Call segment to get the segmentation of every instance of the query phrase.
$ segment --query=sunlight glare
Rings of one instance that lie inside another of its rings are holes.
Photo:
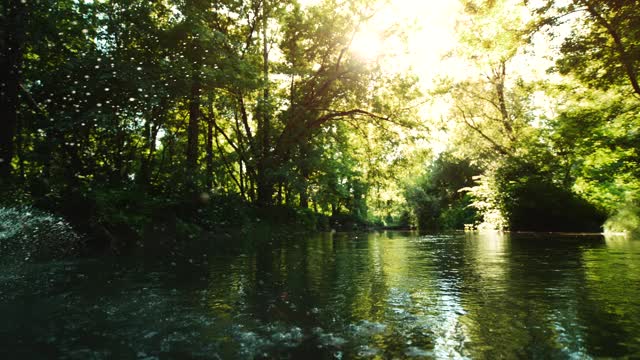
[[[439,74],[460,73],[458,63],[442,59],[444,55],[454,47],[456,42],[455,27],[458,13],[460,9],[460,2],[453,0],[379,0],[373,2],[374,15],[356,34],[351,45],[351,52],[356,56],[366,61],[374,61],[383,57],[387,59],[387,71],[398,73],[410,70],[420,77],[423,85],[429,86],[432,79]],[[395,35],[388,37],[384,35],[392,28],[406,35],[406,44],[401,40],[399,36]],[[318,5],[323,0],[299,0],[304,7]]]
[[[382,54],[383,46],[383,41],[376,31],[369,30],[359,32],[355,35],[351,45],[351,51],[358,57],[366,61],[374,61]]]

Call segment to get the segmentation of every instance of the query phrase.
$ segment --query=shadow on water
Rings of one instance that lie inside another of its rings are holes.
[[[289,235],[267,232],[244,239],[238,234],[220,234],[220,239],[207,239],[163,257],[151,250],[129,257],[32,264],[13,271],[4,268],[0,276],[0,312],[6,317],[0,324],[0,356],[7,359],[84,358],[161,359],[334,358],[438,358],[447,357],[496,358],[512,357],[545,358],[629,357],[640,355],[640,241],[599,236],[562,236],[546,234],[441,234],[421,235],[411,232],[344,233],[305,235]]]

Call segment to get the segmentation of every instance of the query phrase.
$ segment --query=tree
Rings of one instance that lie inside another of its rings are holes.
[[[529,97],[532,92],[532,86],[524,81],[522,73],[511,64],[522,55],[522,49],[526,44],[523,39],[526,22],[519,16],[513,16],[515,3],[511,1],[464,1],[464,16],[460,27],[460,42],[455,54],[468,62],[476,72],[471,74],[466,79],[444,81],[438,92],[446,94],[452,103],[451,116],[478,137],[478,142],[486,144],[485,148],[488,152],[481,152],[481,157],[495,158],[512,156],[520,148],[520,144],[528,134],[531,122]]]
[[[54,1],[4,3],[2,35],[3,62],[9,82],[3,82],[2,124],[3,180],[12,172],[18,187],[45,208],[72,215],[89,227],[112,222],[109,232],[130,221],[122,214],[139,207],[140,213],[131,215],[137,228],[156,213],[188,213],[201,204],[198,195],[207,190],[264,207],[284,204],[363,219],[387,211],[391,200],[397,208],[400,186],[386,176],[407,162],[408,147],[417,135],[405,136],[405,131],[418,125],[414,103],[420,96],[416,77],[387,70],[383,55],[372,62],[356,55],[351,49],[354,36],[371,17],[375,2],[362,0],[342,2],[328,0],[306,8],[295,1],[235,0],[211,2],[198,0],[144,1],[111,0],[90,2]],[[390,185],[395,195],[384,191]]]
[[[571,33],[563,40],[560,57],[557,62],[557,69],[560,73],[574,75],[586,84],[602,89],[613,86],[627,84],[636,96],[640,96],[640,88],[638,76],[640,61],[640,16],[637,11],[640,2],[636,0],[603,1],[581,0],[573,0],[567,4],[559,5],[554,2],[548,1],[533,11],[540,17],[533,24],[535,29],[545,27],[552,32],[569,19],[573,20]]]
[[[453,147],[458,155],[469,159],[482,170],[475,185],[467,188],[473,199],[472,203],[484,217],[482,227],[507,228],[514,230],[597,230],[603,220],[600,211],[586,200],[574,187],[571,166],[575,164],[565,145],[564,149],[554,147],[553,139],[570,140],[563,136],[553,137],[534,97],[548,88],[525,78],[532,78],[530,74],[515,65],[523,60],[536,61],[528,46],[534,41],[529,23],[523,17],[512,15],[524,9],[511,1],[466,1],[465,6],[465,28],[461,32],[460,50],[456,53],[469,61],[480,74],[462,80],[445,82],[440,90],[448,96],[452,104],[451,117],[456,120]],[[556,210],[559,208],[571,209],[568,213]],[[470,143],[483,145],[471,148]]]
[[[21,85],[21,75],[24,58],[25,39],[27,31],[27,11],[24,2],[16,0],[3,2],[0,9],[1,13],[0,18],[3,24],[0,33],[0,63],[3,81],[0,85],[0,137],[0,177],[5,178],[11,175],[13,157],[15,149],[14,139],[17,125],[18,96]]]
[[[566,159],[565,180],[573,183],[573,189],[610,216],[633,209],[640,200],[640,188],[638,184],[638,138],[635,130],[638,126],[637,110],[639,105],[638,67],[640,63],[640,34],[637,30],[640,19],[637,11],[638,1],[621,1],[601,2],[586,0],[576,0],[563,5],[547,2],[534,9],[533,29],[543,29],[552,37],[562,26],[572,31],[562,40],[562,45],[556,59],[555,71],[565,76],[564,81],[549,88],[556,117],[548,118],[549,144]]]
[[[473,224],[476,220],[476,212],[471,206],[471,199],[463,190],[473,185],[475,176],[479,173],[479,169],[473,166],[468,160],[455,158],[450,154],[442,152],[432,163],[426,172],[405,190],[405,196],[415,218],[419,229],[424,230],[456,229],[461,230],[467,224]]]

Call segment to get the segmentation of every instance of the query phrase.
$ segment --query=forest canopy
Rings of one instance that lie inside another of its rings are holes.
[[[418,225],[423,229],[461,229],[467,227],[520,230],[571,231],[632,230],[640,225],[639,135],[640,121],[640,1],[462,0],[458,2],[350,0],[92,1],[10,0],[0,3],[1,29],[0,175],[4,207],[23,202],[62,215],[86,231],[105,228],[113,232],[144,234],[149,224],[170,217],[184,228],[210,228],[266,215],[261,209],[275,209],[310,226],[331,228],[341,224]]]

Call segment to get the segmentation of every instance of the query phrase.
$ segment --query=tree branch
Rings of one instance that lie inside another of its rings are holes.
[[[244,191],[243,187],[234,174],[233,170],[229,163],[228,162],[220,144],[217,135],[218,130],[216,129],[215,139],[216,143],[216,147],[225,166],[227,168],[227,172],[232,179],[236,184],[244,198]]]
[[[502,155],[512,157],[512,155],[502,146],[496,142],[482,131],[478,126],[474,124],[472,119],[469,119],[465,111],[458,105],[455,106],[459,110],[466,125],[475,131],[483,138],[489,142],[493,147],[493,149]]]
[[[411,126],[394,120],[391,117],[379,115],[365,110],[359,109],[354,109],[343,111],[334,111],[322,109],[315,109],[320,110],[328,111],[330,112],[320,117],[313,121],[308,122],[306,125],[306,129],[311,129],[318,128],[325,123],[331,120],[340,118],[358,116],[365,116],[373,119],[380,120],[388,122],[407,128],[411,128]]]
[[[614,41],[616,51],[617,51],[619,59],[623,66],[626,74],[630,82],[635,93],[640,96],[640,84],[639,84],[636,72],[633,66],[632,60],[626,50],[621,37],[611,23],[607,21],[589,1],[584,1],[589,13],[605,28]]]

